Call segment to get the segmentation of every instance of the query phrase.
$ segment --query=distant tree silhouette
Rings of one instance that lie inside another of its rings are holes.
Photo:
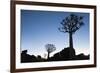
[[[73,48],[73,39],[72,35],[84,24],[82,20],[83,18],[84,17],[73,14],[70,14],[69,16],[62,20],[61,25],[62,23],[62,27],[59,28],[60,31],[66,33],[70,34],[69,35],[69,47],[72,48]]]
[[[51,58],[50,57],[50,53],[56,50],[56,49],[55,45],[51,44],[46,44],[46,46],[45,44],[46,50],[48,54],[47,59]]]

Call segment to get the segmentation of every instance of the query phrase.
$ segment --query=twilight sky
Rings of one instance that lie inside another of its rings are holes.
[[[84,26],[83,26],[77,31],[76,32],[73,36],[73,43],[76,53],[78,54],[82,52],[85,54],[89,54],[89,40],[90,42],[89,37],[89,13],[83,13],[71,12],[67,12],[45,11],[26,10],[21,10],[21,51],[24,50],[28,50],[28,54],[32,54],[37,56],[38,55],[42,55],[40,56],[45,57],[47,53],[45,49],[45,45],[48,44],[54,44],[56,47],[56,51],[50,54],[52,55],[57,52],[60,51],[66,47],[70,46],[69,45],[69,38],[68,33],[63,33],[58,30],[58,28],[62,26],[61,24],[60,24],[63,19],[67,16],[68,16],[72,13],[76,14],[77,15],[83,16],[84,17],[83,22],[84,22]]]

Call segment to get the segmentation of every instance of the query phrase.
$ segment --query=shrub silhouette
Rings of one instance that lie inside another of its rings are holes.
[[[42,58],[39,54],[37,57],[38,62],[43,62],[47,60],[43,58]]]

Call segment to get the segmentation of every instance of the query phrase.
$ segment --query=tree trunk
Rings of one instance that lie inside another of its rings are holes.
[[[72,33],[69,33],[69,47],[72,48],[73,48],[73,40]]]
[[[47,59],[49,59],[49,57],[50,53],[48,51],[48,55]]]
[[[71,60],[74,56],[76,54],[72,51],[74,50],[73,47],[73,39],[72,35],[74,34],[70,33],[69,34],[69,48],[70,46],[69,53],[69,57]]]

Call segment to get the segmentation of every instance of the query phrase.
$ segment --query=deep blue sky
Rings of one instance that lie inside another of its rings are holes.
[[[55,52],[54,53],[58,51],[61,51],[64,47],[68,47],[69,45],[69,40],[68,33],[63,33],[58,30],[59,27],[61,27],[61,24],[60,24],[63,19],[67,16],[68,16],[73,12],[64,12],[48,11],[42,11],[26,10],[21,10],[21,50],[25,50],[27,49],[29,54],[31,54],[38,55],[36,54],[42,55],[42,57],[46,54],[47,54],[46,50],[45,49],[45,45],[48,44],[54,44],[56,47],[57,48]],[[84,22],[84,26],[83,26],[73,35],[74,47],[76,49],[77,53],[79,52],[78,49],[81,51],[85,52],[89,51],[89,13],[77,13],[77,12],[74,14],[79,15],[84,17],[83,22]]]

